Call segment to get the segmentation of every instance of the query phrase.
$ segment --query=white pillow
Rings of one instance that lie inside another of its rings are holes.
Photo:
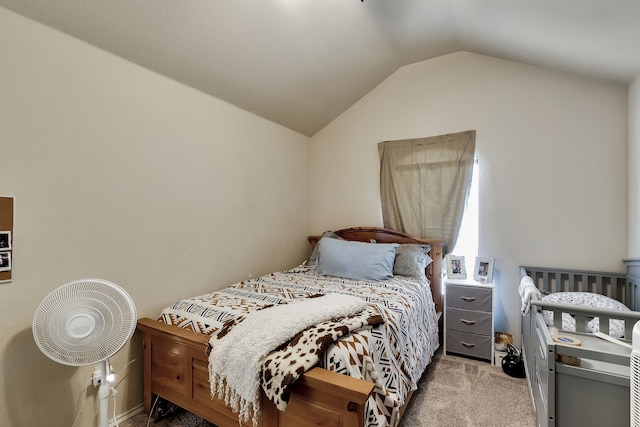
[[[343,277],[358,280],[367,280],[378,281],[393,278],[393,269],[397,244],[378,244],[325,238],[320,240],[318,244],[317,271],[318,275],[325,275]]]

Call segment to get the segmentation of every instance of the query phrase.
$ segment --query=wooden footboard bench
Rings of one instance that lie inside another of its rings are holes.
[[[210,337],[147,318],[138,320],[138,329],[143,333],[144,357],[144,409],[146,414],[150,412],[154,395],[162,397],[214,423],[220,427],[238,427],[238,417],[219,400],[211,397],[206,349]],[[285,427],[322,426],[341,427],[362,426],[364,422],[364,405],[373,388],[372,383],[325,370],[320,368],[314,368],[306,373],[299,381],[286,411],[280,412],[264,395],[262,400],[263,416],[260,427],[280,426]]]

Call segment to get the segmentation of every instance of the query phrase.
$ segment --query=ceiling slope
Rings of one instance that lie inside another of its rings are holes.
[[[188,0],[120,0],[98,1],[59,0],[0,0],[1,6],[82,40],[114,54],[306,135],[312,136],[396,70],[405,65],[462,50],[622,82],[629,82],[640,75],[640,1],[634,0],[354,0]]]

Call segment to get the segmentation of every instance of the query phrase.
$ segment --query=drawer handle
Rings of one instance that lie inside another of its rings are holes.
[[[460,298],[463,300],[468,302],[472,302],[476,300],[476,298],[475,297],[461,296]]]
[[[469,343],[461,341],[461,344],[464,346],[468,348],[472,348],[476,346],[476,344],[474,343]]]
[[[462,322],[466,324],[467,325],[473,325],[477,322],[473,320],[460,319],[461,321]]]

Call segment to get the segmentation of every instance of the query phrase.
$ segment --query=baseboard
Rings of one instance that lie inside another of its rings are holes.
[[[134,416],[143,411],[144,407],[143,404],[141,404],[137,406],[124,413],[119,415],[116,419],[115,421],[110,421],[109,423],[109,427],[114,427],[120,423]]]

